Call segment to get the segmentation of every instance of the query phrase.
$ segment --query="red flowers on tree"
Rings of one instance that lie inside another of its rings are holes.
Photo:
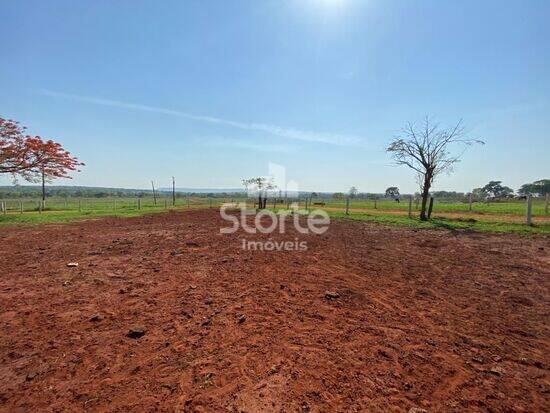
[[[30,152],[30,148],[27,144],[28,136],[24,135],[25,128],[21,126],[17,122],[0,118],[0,173],[10,173],[15,174],[34,166],[31,161]]]
[[[36,182],[41,181],[43,198],[45,200],[45,183],[57,178],[70,178],[69,173],[76,170],[80,166],[84,164],[74,157],[58,143],[51,140],[44,141],[38,136],[24,135],[25,128],[20,126],[17,122],[0,118],[0,173],[9,173],[22,176],[25,180]]]

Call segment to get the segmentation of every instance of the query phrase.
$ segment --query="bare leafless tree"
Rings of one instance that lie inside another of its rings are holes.
[[[243,179],[242,182],[247,192],[252,191],[257,191],[258,197],[258,209],[262,209],[266,208],[268,196],[268,193],[276,188],[276,185],[274,185],[271,178],[257,177],[258,178]]]
[[[430,189],[436,177],[443,172],[451,173],[454,165],[459,161],[467,146],[478,143],[483,144],[483,141],[467,137],[463,124],[461,120],[453,127],[447,129],[443,128],[437,123],[432,121],[427,116],[422,125],[418,126],[410,123],[402,130],[401,135],[394,139],[386,149],[391,155],[397,165],[405,165],[417,172],[421,189],[422,201],[420,219],[427,220],[426,208]],[[451,153],[456,145],[463,147],[458,156]]]

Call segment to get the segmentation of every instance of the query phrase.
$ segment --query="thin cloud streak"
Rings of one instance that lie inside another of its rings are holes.
[[[197,115],[185,112],[169,109],[125,102],[93,97],[83,96],[48,90],[40,90],[39,93],[43,95],[62,98],[70,100],[95,104],[100,105],[140,111],[145,112],[156,113],[188,119],[196,121],[227,126],[244,130],[264,132],[273,135],[289,139],[304,141],[346,146],[355,145],[359,145],[363,141],[359,137],[347,135],[324,133],[277,126],[275,125],[259,123],[248,123],[201,115]]]

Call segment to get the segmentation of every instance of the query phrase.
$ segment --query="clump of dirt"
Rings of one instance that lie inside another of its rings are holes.
[[[287,234],[220,234],[219,228],[227,225],[214,209],[162,214],[129,219],[115,218],[66,225],[0,229],[0,411],[190,411],[205,412],[234,411],[258,412],[287,411],[426,411],[431,412],[550,411],[548,305],[550,301],[549,238],[409,229],[374,225],[355,221],[334,221],[323,236],[300,234],[287,224]],[[243,251],[242,240],[307,242],[307,251]]]

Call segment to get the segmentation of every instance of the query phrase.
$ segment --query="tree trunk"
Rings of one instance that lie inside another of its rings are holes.
[[[429,196],[429,192],[431,184],[431,179],[430,175],[426,172],[424,179],[424,181],[422,191],[422,201],[421,205],[420,218],[421,220],[426,221],[428,218],[426,211]]]
[[[430,197],[430,200],[428,210],[428,219],[431,219],[431,217],[433,209],[434,198],[432,197]]]
[[[259,191],[258,200],[258,209],[262,209],[263,203],[263,201],[261,191]]]
[[[42,171],[42,200],[44,204],[45,199],[46,199],[45,182],[45,172],[43,168]]]

